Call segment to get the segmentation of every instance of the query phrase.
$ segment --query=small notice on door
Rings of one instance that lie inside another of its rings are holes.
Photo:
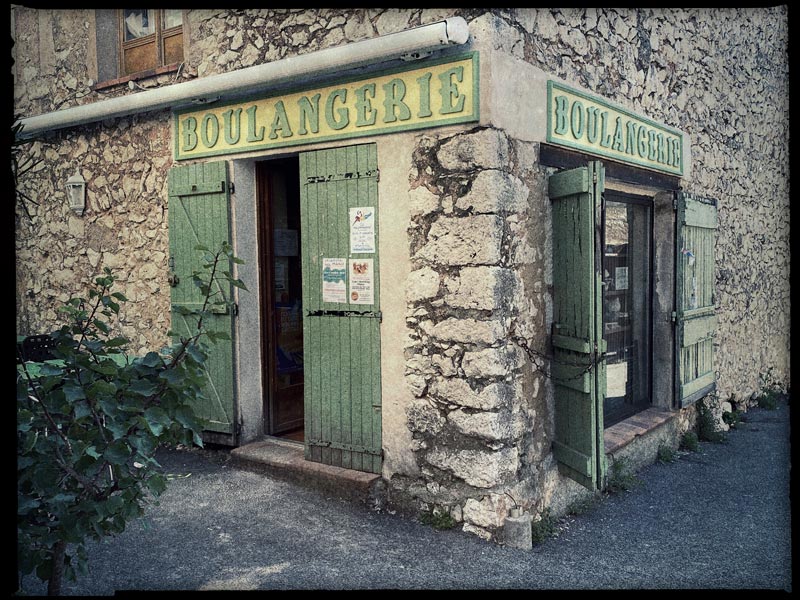
[[[350,233],[350,253],[375,253],[375,212],[374,207],[357,207],[349,209]]]
[[[374,304],[374,286],[373,259],[350,259],[350,303],[355,304]]]
[[[346,259],[342,258],[323,258],[322,283],[322,302],[347,303],[346,275]]]

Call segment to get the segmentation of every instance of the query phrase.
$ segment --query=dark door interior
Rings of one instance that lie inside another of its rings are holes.
[[[300,236],[299,160],[295,157],[259,163],[258,173],[260,290],[262,318],[262,355],[267,358],[263,363],[264,379],[267,383],[265,401],[265,429],[268,434],[303,441],[304,405],[303,389],[304,383],[302,287],[301,273]]]
[[[606,192],[605,199],[603,229],[603,317],[604,337],[607,343],[606,356],[606,397],[604,403],[604,426],[608,427],[650,406],[651,354],[651,264],[652,212],[650,199]]]

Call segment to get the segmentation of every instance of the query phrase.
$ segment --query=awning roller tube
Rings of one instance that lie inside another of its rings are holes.
[[[128,115],[224,98],[267,88],[301,76],[311,76],[414,55],[449,46],[465,44],[469,38],[468,25],[462,17],[453,17],[439,22],[383,36],[308,53],[227,73],[196,79],[186,82],[21,119],[23,127],[19,137],[25,139],[46,132]]]

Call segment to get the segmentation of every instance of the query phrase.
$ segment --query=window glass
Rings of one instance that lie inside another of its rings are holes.
[[[155,14],[155,9],[124,9],[124,19],[125,41],[129,41],[149,35],[154,34],[156,29]]]
[[[164,25],[164,29],[168,29],[173,27],[177,27],[182,25],[182,9],[166,9],[163,11]]]
[[[607,196],[604,227],[605,247],[603,266],[604,337],[607,343],[606,360],[606,395],[604,405],[604,426],[609,426],[649,406],[650,400],[650,250],[651,224],[650,207],[645,204],[612,201],[610,192]]]

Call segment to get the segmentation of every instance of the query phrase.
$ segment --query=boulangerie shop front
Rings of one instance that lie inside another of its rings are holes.
[[[18,316],[18,329],[44,328],[53,316],[36,309],[38,298],[57,297],[73,285],[66,275],[35,282],[29,263],[48,263],[39,244],[79,249],[65,271],[75,279],[104,264],[131,271],[123,280],[139,310],[124,323],[144,350],[159,346],[170,327],[181,330],[180,308],[199,302],[190,274],[198,266],[195,246],[230,242],[243,262],[236,271],[249,290],[223,290],[236,302],[233,310],[216,314],[214,327],[231,333],[232,340],[214,345],[202,413],[210,422],[206,440],[239,448],[271,438],[302,445],[305,461],[374,475],[387,505],[410,510],[447,512],[468,531],[499,542],[510,510],[565,512],[572,502],[605,490],[613,462],[625,458],[636,467],[654,461],[659,445],[677,446],[683,433],[694,426],[699,400],[717,412],[745,408],[769,367],[788,388],[788,260],[787,228],[769,226],[788,206],[788,158],[760,136],[755,102],[710,68],[727,65],[718,40],[737,31],[739,12],[715,19],[714,11],[508,10],[310,10],[183,11],[185,74],[170,81],[154,70],[151,89],[129,93],[108,84],[114,95],[60,110],[33,110],[46,104],[31,91],[35,79],[18,81],[17,105],[25,114],[31,154],[51,162],[53,174],[38,172],[32,186],[42,191],[76,163],[89,191],[86,212],[79,218],[60,208],[17,226],[17,282],[27,307]],[[752,333],[775,343],[756,357],[737,343],[738,289],[748,285],[754,311],[773,307],[777,322],[753,316]],[[776,256],[756,274],[738,268],[737,244],[771,234]],[[757,61],[748,63],[772,88],[761,93],[778,107],[765,117],[781,124],[782,74]],[[758,176],[769,193],[756,196],[741,171],[756,154],[775,176]],[[18,36],[34,12],[41,31],[65,15],[24,10],[16,18]],[[747,225],[732,201],[759,206]],[[103,11],[81,11],[96,32]],[[764,53],[781,47],[781,36],[764,41]],[[720,129],[737,143],[713,145]],[[17,47],[17,62],[25,64],[26,42]],[[279,24],[282,37],[265,37]]]

